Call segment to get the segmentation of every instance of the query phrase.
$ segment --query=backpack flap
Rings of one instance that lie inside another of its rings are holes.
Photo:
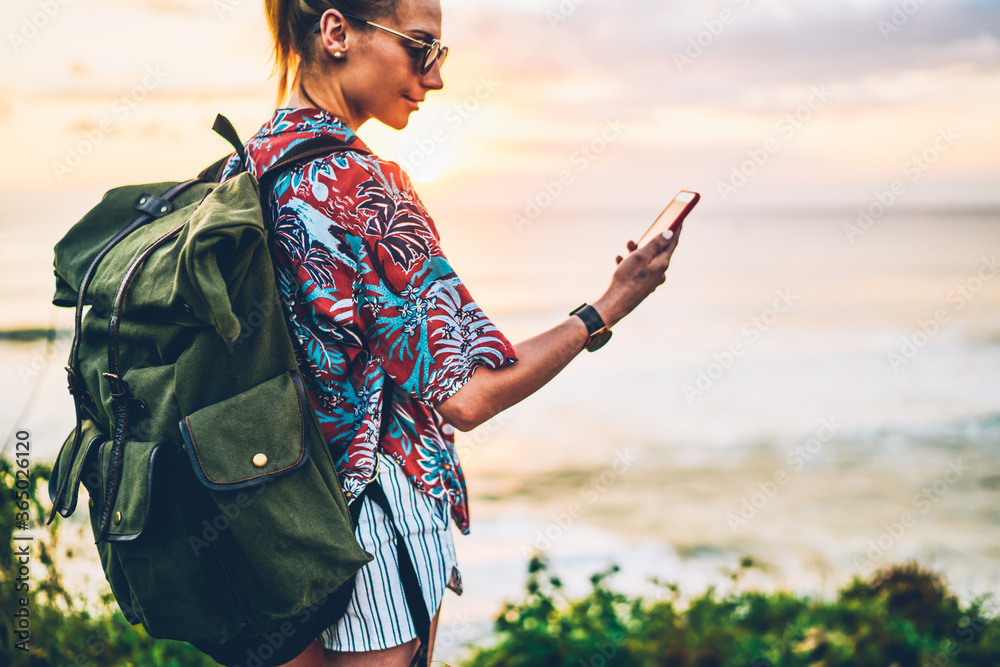
[[[152,492],[154,463],[161,448],[161,443],[139,442],[127,442],[123,449],[123,461],[122,472],[118,493],[111,511],[111,519],[104,539],[109,542],[125,542],[135,540],[141,535],[149,517]],[[113,443],[109,441],[100,446],[101,489],[106,492],[110,485],[112,473],[109,454]]]
[[[97,469],[93,467],[94,457],[100,445],[108,439],[93,420],[84,419],[81,426],[82,434],[81,441],[82,445],[74,452],[72,447],[76,431],[71,432],[61,449],[53,466],[49,481],[49,497],[57,512],[64,517],[69,517],[74,513],[78,499],[79,484],[82,478],[89,491],[96,492],[99,480],[95,475]],[[64,476],[69,476],[61,486],[60,484]]]
[[[260,205],[260,195],[256,179],[246,172],[215,187],[192,214],[178,240],[178,254],[164,265],[174,267],[175,272],[170,283],[171,301],[186,303],[196,317],[213,326],[224,341],[233,342],[240,336],[241,326],[233,310],[230,298],[242,285],[255,257],[255,250],[267,243]],[[139,275],[136,292],[158,284],[155,279]]]
[[[152,200],[162,201],[161,196],[178,189],[179,183],[172,182],[151,184],[124,186],[107,191],[101,202],[76,223],[56,245],[54,263],[56,286],[53,302],[56,306],[71,307],[76,306],[78,289],[89,267],[102,252],[104,248],[110,244],[138,218],[155,219],[199,201],[210,184],[203,184],[199,187],[186,188],[169,202],[169,211],[146,211],[146,203]],[[89,292],[85,304],[95,303],[95,299]],[[101,301],[99,294],[96,302],[106,304],[107,298]]]
[[[307,461],[310,447],[308,421],[312,409],[301,378],[297,372],[289,372],[277,376],[233,397],[201,409],[180,421],[181,433],[196,476],[206,488],[216,491],[235,491],[278,480],[303,466]]]

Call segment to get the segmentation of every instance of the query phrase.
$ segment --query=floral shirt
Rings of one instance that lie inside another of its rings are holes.
[[[395,459],[418,490],[449,502],[456,525],[467,534],[469,521],[465,481],[454,446],[454,431],[433,408],[460,389],[479,365],[494,369],[517,361],[514,348],[475,303],[441,251],[437,229],[400,166],[375,157],[348,127],[327,112],[310,109],[282,109],[248,142],[249,170],[256,176],[302,140],[330,134],[366,152],[340,151],[281,173],[268,197],[275,226],[276,277],[299,365],[348,501],[358,495],[376,474],[377,450]],[[390,415],[381,414],[382,391],[388,377],[395,383]],[[379,443],[381,420],[390,419],[386,437]],[[227,166],[227,176],[239,165],[235,156]]]

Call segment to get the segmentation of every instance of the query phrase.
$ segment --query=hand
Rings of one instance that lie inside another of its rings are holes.
[[[678,225],[669,239],[659,236],[640,249],[632,240],[627,243],[628,256],[616,256],[617,268],[613,276],[611,284],[603,296],[593,304],[609,327],[627,315],[660,285],[665,282],[665,273],[678,243],[682,225]]]

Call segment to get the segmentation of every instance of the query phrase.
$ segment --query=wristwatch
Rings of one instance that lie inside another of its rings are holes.
[[[586,326],[589,335],[584,347],[588,352],[593,352],[599,349],[610,340],[612,334],[595,308],[585,303],[568,314],[571,316],[576,316],[580,318]]]

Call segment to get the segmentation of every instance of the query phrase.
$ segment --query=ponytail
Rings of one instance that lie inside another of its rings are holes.
[[[278,76],[277,102],[279,106],[285,102],[297,80],[298,72],[304,58],[308,60],[311,56],[309,39],[313,36],[312,27],[329,8],[373,20],[396,15],[399,0],[264,0],[264,8],[273,43],[274,74]],[[367,31],[368,27],[362,24],[357,26],[360,31]]]
[[[292,40],[290,26],[288,18],[289,10],[288,4],[296,0],[264,0],[265,12],[273,43],[273,50],[274,70],[272,75],[277,74],[278,78],[277,104],[280,106],[288,97],[290,80],[294,80],[298,67],[298,57],[292,48]]]

